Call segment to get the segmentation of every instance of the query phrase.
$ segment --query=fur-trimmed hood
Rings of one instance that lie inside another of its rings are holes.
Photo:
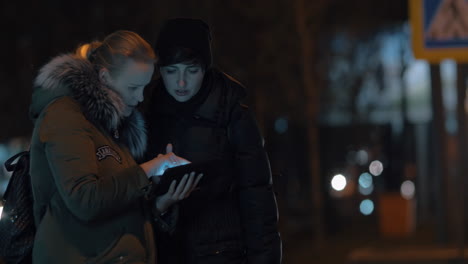
[[[135,110],[131,116],[125,117],[123,113],[125,105],[120,95],[99,80],[98,72],[88,60],[69,54],[56,57],[40,69],[39,73],[34,82],[34,88],[30,110],[30,117],[35,121],[43,109],[50,103],[56,99],[63,96],[70,96],[80,104],[85,117],[96,126],[105,130],[108,134],[113,136],[117,141],[126,145],[129,149],[134,157],[138,159],[142,157],[146,149],[147,138],[145,124],[142,114]]]

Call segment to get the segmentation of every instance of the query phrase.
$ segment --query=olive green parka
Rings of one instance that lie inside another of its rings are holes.
[[[146,198],[150,184],[145,173],[134,159],[143,156],[146,144],[146,132],[142,115],[135,111],[130,117],[124,117],[123,112],[124,104],[120,95],[110,89],[99,80],[98,72],[88,60],[71,55],[63,55],[55,58],[42,67],[35,81],[30,115],[34,122],[34,129],[31,144],[31,163],[30,170],[34,200],[34,212],[37,229],[33,251],[33,263],[68,263],[155,263],[156,254],[152,226],[151,201]]]

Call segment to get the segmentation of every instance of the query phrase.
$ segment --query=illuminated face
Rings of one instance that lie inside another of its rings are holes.
[[[105,72],[107,81],[110,87],[121,95],[126,107],[124,111],[124,116],[130,116],[137,105],[143,101],[143,92],[145,87],[151,80],[154,69],[153,63],[139,62],[129,58],[128,61],[114,78],[106,70]]]
[[[201,87],[203,79],[205,72],[201,65],[197,64],[178,63],[165,66],[160,68],[160,72],[166,89],[169,94],[178,102],[185,102],[187,101],[197,94]]]

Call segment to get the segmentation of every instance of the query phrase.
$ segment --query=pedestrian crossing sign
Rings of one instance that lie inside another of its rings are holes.
[[[425,59],[433,63],[437,63],[444,59],[453,59],[459,62],[468,62],[468,0],[409,0],[410,19],[412,36],[412,45],[414,54],[417,59]]]

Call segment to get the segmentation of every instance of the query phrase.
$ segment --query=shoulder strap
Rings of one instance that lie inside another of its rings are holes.
[[[12,172],[16,169],[17,165],[18,165],[22,162],[21,160],[23,157],[28,158],[29,156],[29,151],[25,151],[18,153],[11,157],[6,161],[5,161],[4,165],[7,171]],[[4,198],[8,197],[9,192],[11,189],[10,183],[9,183],[5,192],[3,195]],[[29,170],[29,164],[25,164],[27,165],[26,168],[27,169]],[[16,163],[12,163],[16,160],[18,161]],[[26,161],[29,162],[29,161],[30,160]]]
[[[25,151],[18,153],[11,157],[6,161],[5,161],[4,165],[7,171],[11,172],[15,170],[16,166],[19,163],[17,162],[13,164],[13,162],[19,158],[24,155],[29,155],[29,151]]]

